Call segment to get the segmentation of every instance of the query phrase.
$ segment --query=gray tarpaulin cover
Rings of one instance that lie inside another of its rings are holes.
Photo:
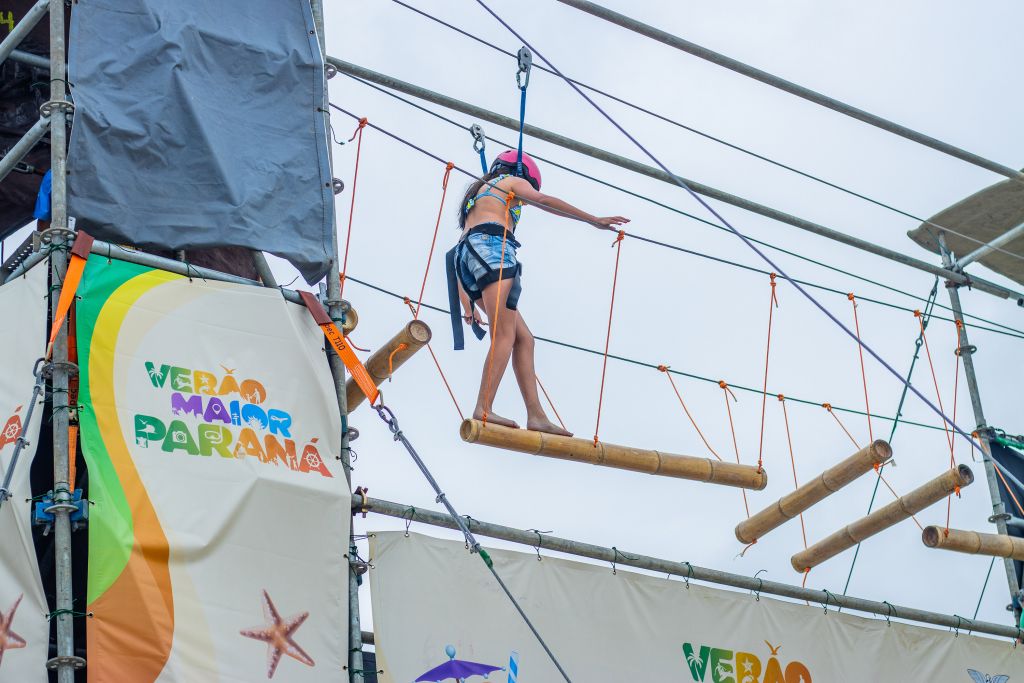
[[[68,160],[69,213],[81,228],[105,240],[141,246],[180,249],[233,245],[268,251],[289,260],[311,284],[326,275],[332,251],[333,209],[323,98],[323,64],[308,0],[80,0],[73,6],[68,75],[76,107]]]

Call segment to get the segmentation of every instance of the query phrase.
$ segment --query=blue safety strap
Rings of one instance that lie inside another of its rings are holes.
[[[532,64],[532,53],[525,45],[517,52],[518,68],[516,75],[517,84],[521,92],[519,136],[518,142],[516,172],[517,177],[524,177],[522,160],[523,156],[523,143],[527,92]]]
[[[473,148],[479,155],[483,175],[487,175],[489,171],[487,163],[485,150],[486,146],[486,141],[484,132],[482,128],[479,124],[474,124],[470,127],[470,131],[474,139]]]

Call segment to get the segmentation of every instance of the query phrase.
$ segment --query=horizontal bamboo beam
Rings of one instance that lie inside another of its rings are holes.
[[[791,563],[795,570],[802,573],[890,527],[910,517],[974,481],[974,476],[968,465],[958,465],[893,502],[854,522],[808,548],[792,556]]]
[[[736,539],[745,544],[752,543],[774,529],[800,514],[892,457],[892,449],[886,441],[876,440],[871,444],[824,472],[736,526],[735,531]]]
[[[464,441],[532,454],[614,468],[756,490],[763,490],[767,484],[767,472],[754,466],[725,463],[705,458],[665,453],[599,442],[595,445],[591,440],[554,435],[530,430],[510,428],[467,418],[460,427],[460,435]]]
[[[1024,539],[1002,534],[994,534],[954,529],[948,529],[936,526],[928,526],[923,530],[922,541],[927,547],[970,554],[975,554],[1012,559],[1019,561],[1024,561]]]
[[[409,322],[390,340],[371,355],[365,363],[365,367],[377,386],[390,377],[393,371],[400,367],[431,339],[431,330],[425,322],[417,319]],[[346,384],[347,404],[350,413],[366,399],[365,395],[353,379],[349,379]]]

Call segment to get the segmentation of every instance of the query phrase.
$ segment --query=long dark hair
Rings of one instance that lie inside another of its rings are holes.
[[[458,224],[460,230],[464,229],[468,212],[465,208],[468,202],[479,194],[482,187],[502,174],[508,172],[503,168],[492,168],[485,176],[476,180],[468,186],[464,197],[458,208]]]

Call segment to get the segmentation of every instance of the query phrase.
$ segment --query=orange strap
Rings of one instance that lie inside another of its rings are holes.
[[[51,357],[54,344],[60,330],[67,317],[83,275],[87,260],[94,240],[91,236],[82,231],[78,231],[76,238],[71,248],[71,258],[66,271],[54,316],[46,352],[47,360]]]
[[[76,424],[69,424],[68,429],[68,434],[69,480],[68,478],[69,488],[73,491],[75,490],[76,476],[77,440],[79,426]]]
[[[352,229],[360,158],[362,137],[363,130],[369,121],[364,117],[359,120],[357,128],[349,142],[358,137],[351,193],[350,207],[344,253],[340,274],[340,285],[339,296],[343,292],[345,281]]]
[[[604,351],[595,429],[593,440],[595,449],[599,441],[599,430],[601,414],[603,403],[603,392],[605,384],[608,354],[609,349],[616,290],[621,251],[621,245],[625,236],[625,232],[620,230],[615,241],[612,246],[616,248],[616,253],[607,329],[605,347]]]
[[[388,379],[390,383],[393,373],[393,360],[396,354],[404,350],[408,349],[408,345],[402,341],[389,355],[388,362]]]
[[[379,390],[362,363],[355,354],[346,339],[325,311],[319,301],[309,292],[300,291],[299,294],[314,320],[321,328],[328,341],[338,354],[349,371],[352,377],[372,405],[379,398]]]
[[[857,313],[857,305],[854,293],[848,293],[848,298],[852,304],[858,347],[863,386],[869,433],[869,440],[873,442],[873,433],[866,376],[866,372],[863,354],[863,346],[861,342],[858,314]]]
[[[762,394],[762,408],[758,458],[758,469],[761,470],[763,463],[763,448],[767,391],[767,385],[773,316],[773,309],[778,307],[778,302],[776,294],[776,280],[777,274],[773,272],[770,275],[770,286],[771,290],[769,306],[769,315],[766,348],[764,378]]]
[[[659,365],[657,369],[665,374],[678,400],[686,415],[709,451],[720,461],[724,461],[720,456],[712,447],[696,423],[675,384],[669,372],[668,366],[664,365]]]
[[[414,314],[414,319],[418,319],[419,313],[422,305],[427,279],[440,225],[450,174],[454,167],[454,162],[447,162],[442,184],[442,195],[432,240],[429,251],[420,292]]]

